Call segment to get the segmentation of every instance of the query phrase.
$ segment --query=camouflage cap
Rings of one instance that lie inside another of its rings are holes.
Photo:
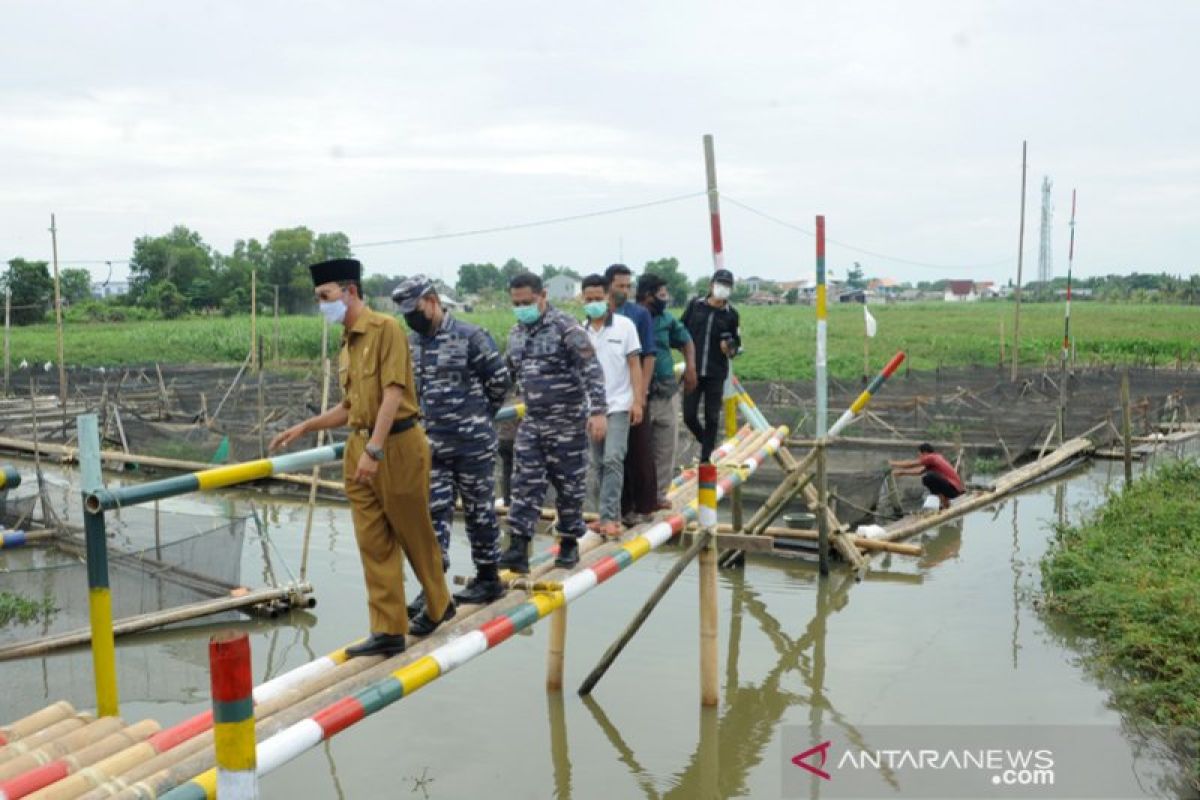
[[[406,314],[415,310],[420,299],[426,295],[436,293],[436,289],[432,281],[428,277],[419,274],[408,278],[399,284],[392,294],[392,299],[397,305],[400,313]]]

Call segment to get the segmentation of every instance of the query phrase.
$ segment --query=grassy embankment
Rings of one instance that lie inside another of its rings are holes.
[[[1116,704],[1153,723],[1200,728],[1200,491],[1200,462],[1171,463],[1110,498],[1107,504],[1081,525],[1060,530],[1041,566],[1047,609],[1073,619],[1095,642],[1096,666],[1112,677]]]
[[[870,307],[879,324],[879,335],[871,340],[872,368],[876,369],[898,349],[907,351],[912,369],[998,363],[1001,320],[1006,330],[1006,352],[1011,352],[1013,307],[1011,303],[950,304],[930,303]],[[249,317],[191,318],[172,321],[67,325],[65,343],[68,364],[90,366],[142,363],[241,363],[249,345]],[[1182,306],[1079,304],[1072,312],[1079,361],[1098,359],[1106,363],[1173,363],[1178,356],[1193,362],[1200,353],[1200,310]],[[738,374],[745,380],[792,380],[812,377],[815,318],[810,306],[742,307],[745,353],[738,361]],[[863,318],[861,306],[836,306],[830,312],[830,370],[836,377],[857,377],[862,370]],[[1057,354],[1062,334],[1062,305],[1040,304],[1022,308],[1022,361],[1033,365]],[[281,355],[284,360],[310,360],[318,356],[321,322],[315,315],[281,318]],[[46,324],[13,329],[12,359],[39,364],[55,358],[54,327]],[[507,308],[464,315],[488,328],[502,345],[513,318]],[[259,331],[266,339],[269,357],[275,323],[269,318],[260,318]]]

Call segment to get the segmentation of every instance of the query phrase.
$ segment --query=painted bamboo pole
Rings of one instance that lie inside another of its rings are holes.
[[[703,139],[704,152],[706,171],[706,179],[714,271],[724,268],[724,254],[719,205],[719,192],[717,186],[714,140],[712,134],[704,134]]]
[[[57,534],[53,531],[32,531],[0,529],[0,550],[12,549],[53,539]]]
[[[285,472],[305,469],[312,466],[341,460],[345,444],[340,443],[231,465],[222,466],[145,483],[107,489],[101,488],[88,494],[86,498],[87,515],[96,515],[104,511],[199,491],[210,491],[252,481],[270,478]]]
[[[725,435],[727,439],[735,436],[738,430],[738,404],[737,392],[733,384],[731,371],[726,379],[724,405],[724,415]],[[743,514],[742,495],[740,487],[735,487],[731,499],[731,521],[735,528],[741,530],[743,523]]]
[[[711,464],[700,464],[698,511],[699,523],[703,532],[702,543],[698,557],[700,570],[699,589],[700,651],[700,685],[702,706],[715,706],[719,703],[717,552],[711,541],[717,524],[717,467]]]
[[[1068,262],[1068,271],[1066,289],[1066,298],[1064,320],[1064,332],[1062,352],[1062,360],[1065,365],[1069,359],[1072,347],[1071,333],[1070,329],[1071,315],[1073,263],[1076,217],[1076,190],[1072,189],[1071,219],[1069,224],[1070,232]]]
[[[825,254],[825,215],[816,215],[816,290],[815,294],[816,322],[815,380],[816,424],[815,437],[819,439],[827,434],[827,380],[827,300]]]
[[[252,269],[250,313],[250,360],[252,372],[257,372],[260,367],[259,354],[259,345],[257,333],[257,269]]]
[[[561,692],[563,684],[567,622],[567,609],[565,605],[550,614],[550,633],[548,641],[547,669],[546,690],[553,693]]]
[[[88,582],[92,658],[97,710],[98,716],[115,716],[120,712],[116,669],[111,594],[109,580],[106,521],[103,513],[85,513],[84,517]],[[77,433],[80,449],[80,467],[82,492],[86,508],[88,496],[103,490],[97,417],[92,413],[77,417]]]
[[[259,795],[256,764],[255,728],[251,652],[248,635],[243,633],[214,636],[209,642],[209,651],[214,727],[214,741],[217,764],[214,791],[223,800],[256,800]]]
[[[562,590],[536,594],[480,626],[450,640],[349,696],[344,696],[258,744],[257,758],[260,777],[271,772],[366,717],[398,701],[502,643],[564,605],[572,602],[633,564],[647,553],[676,536],[697,513],[695,507],[689,507],[679,514],[650,526],[603,557],[579,569],[562,582]],[[728,495],[734,486],[740,484],[780,447],[789,430],[781,426],[761,448],[744,462],[745,468],[721,478],[716,485],[717,500]],[[212,798],[207,788],[210,779],[198,776],[160,796],[168,800]]]
[[[1017,262],[1017,277],[1014,294],[1015,303],[1014,322],[1014,341],[1012,347],[1011,381],[1015,382],[1018,376],[1020,353],[1020,316],[1022,292],[1023,248],[1025,220],[1026,187],[1027,171],[1027,141],[1023,141],[1022,146],[1021,188],[1019,232]]]
[[[5,490],[14,489],[20,486],[21,482],[21,475],[15,467],[8,465],[4,465],[0,470],[0,490]]]
[[[828,438],[836,437],[861,414],[875,393],[877,393],[894,373],[905,359],[905,353],[902,351],[895,354],[872,380],[864,390],[828,431]]]

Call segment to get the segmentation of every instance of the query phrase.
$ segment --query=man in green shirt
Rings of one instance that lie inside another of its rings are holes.
[[[651,314],[654,325],[656,349],[653,378],[649,392],[656,474],[658,508],[670,508],[666,494],[674,473],[680,409],[679,381],[675,377],[674,362],[671,350],[678,349],[684,354],[685,364],[683,382],[688,392],[696,386],[695,350],[689,331],[666,308],[670,298],[665,280],[654,274],[648,273],[641,276],[637,285],[637,299]]]

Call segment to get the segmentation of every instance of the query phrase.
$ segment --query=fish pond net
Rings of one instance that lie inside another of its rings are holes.
[[[242,556],[247,517],[225,519],[182,513],[156,513],[152,508],[132,507],[107,514],[109,574],[114,621],[161,612],[228,595],[240,587]],[[6,595],[13,610],[6,625],[0,624],[0,646],[88,628],[88,583],[84,543],[81,536],[64,533],[48,541],[45,547],[31,547],[0,553],[0,595]]]

